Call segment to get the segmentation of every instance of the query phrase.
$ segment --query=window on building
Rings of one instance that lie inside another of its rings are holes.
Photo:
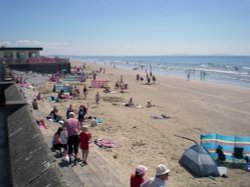
[[[29,52],[29,58],[37,58],[37,53],[35,52]]]
[[[13,53],[11,52],[4,52],[4,59],[13,59]]]
[[[24,52],[17,52],[17,59],[25,59],[26,57]]]

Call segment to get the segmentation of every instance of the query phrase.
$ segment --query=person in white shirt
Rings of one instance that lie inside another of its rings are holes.
[[[158,165],[156,169],[156,173],[155,177],[152,177],[144,182],[144,183],[141,184],[140,187],[166,187],[166,184],[165,184],[168,179],[170,171],[167,166],[166,166],[162,164]]]

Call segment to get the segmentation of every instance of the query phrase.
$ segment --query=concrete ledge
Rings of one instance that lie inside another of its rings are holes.
[[[0,155],[1,156],[0,163],[0,169],[1,173],[0,182],[0,186],[27,186],[31,187],[44,186],[68,186],[64,182],[58,167],[54,161],[54,158],[50,156],[48,147],[44,140],[42,135],[33,117],[30,112],[30,109],[25,100],[21,96],[14,83],[12,82],[0,82]]]
[[[60,173],[53,162],[53,158],[49,156],[48,148],[44,141],[40,132],[33,118],[30,114],[28,106],[24,106],[18,105],[21,107],[19,109],[12,113],[11,114],[7,106],[7,111],[8,117],[7,117],[9,140],[9,145],[11,166],[12,176],[14,186],[63,186],[63,183],[59,174]]]

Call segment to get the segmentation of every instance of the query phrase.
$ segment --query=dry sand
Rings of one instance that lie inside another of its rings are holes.
[[[219,178],[212,180],[208,178],[196,179],[181,166],[178,162],[185,149],[194,144],[193,142],[177,136],[183,136],[199,142],[200,134],[215,133],[227,135],[250,136],[250,90],[245,88],[233,87],[199,81],[188,80],[166,76],[156,76],[157,80],[155,85],[144,85],[145,82],[136,82],[136,77],[137,71],[127,69],[115,68],[88,63],[87,68],[88,72],[104,67],[106,71],[105,74],[97,74],[97,80],[109,80],[109,86],[113,89],[116,81],[120,80],[120,76],[122,75],[129,88],[125,93],[104,93],[102,89],[89,89],[87,100],[73,100],[61,103],[48,103],[46,111],[51,110],[53,105],[57,105],[62,115],[65,116],[66,108],[71,102],[77,110],[80,104],[84,104],[89,107],[88,114],[102,118],[104,122],[100,126],[89,128],[94,138],[102,138],[109,137],[122,146],[120,148],[112,149],[112,151],[98,151],[109,161],[118,165],[122,174],[120,177],[128,181],[131,174],[136,166],[140,164],[146,165],[149,169],[145,177],[148,178],[154,175],[156,166],[161,163],[166,165],[170,168],[171,172],[168,182],[168,187],[175,186],[249,186],[250,180],[250,173],[240,169],[228,169],[228,174],[229,178]],[[123,106],[122,103],[127,102],[131,96],[135,103],[143,106],[143,108],[131,108]],[[164,120],[155,120],[150,117],[154,115],[158,116],[163,113],[171,118]],[[94,100],[96,91],[99,91],[101,98],[100,104],[97,106]],[[147,100],[151,99],[155,106],[151,108],[145,108]],[[51,132],[43,134],[50,138],[56,128],[50,128]],[[73,62],[74,65],[82,66],[81,62]],[[90,85],[91,79],[88,79],[84,84]],[[82,96],[82,84],[77,85],[79,86]],[[92,144],[90,149],[96,146]],[[91,156],[88,161],[91,162]]]

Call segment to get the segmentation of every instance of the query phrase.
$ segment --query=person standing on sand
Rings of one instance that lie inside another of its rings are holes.
[[[82,125],[82,130],[80,134],[80,148],[82,151],[82,163],[83,165],[87,165],[88,164],[87,161],[89,150],[89,140],[90,140],[92,136],[90,132],[88,131],[88,127],[84,125],[83,127]]]
[[[38,104],[37,99],[33,99],[32,105],[34,110],[38,110]]]
[[[78,119],[81,124],[84,120],[86,113],[87,115],[87,110],[88,110],[84,105],[80,105],[78,113]]]
[[[190,73],[187,73],[187,79],[189,82],[190,78]]]
[[[137,83],[139,81],[140,77],[140,75],[138,73],[136,76]]]
[[[155,84],[156,78],[154,74],[152,77],[153,84]]]
[[[75,114],[74,112],[70,112],[69,115],[69,119],[66,120],[64,124],[65,128],[66,127],[68,134],[68,142],[67,140],[68,147],[69,163],[73,162],[72,161],[71,158],[74,148],[75,158],[75,163],[76,165],[76,161],[80,158],[78,158],[78,149],[80,141],[79,135],[80,131],[80,124],[78,120],[76,119],[75,118]]]
[[[169,176],[170,171],[167,166],[166,166],[162,164],[158,165],[156,169],[156,173],[155,177],[152,177],[141,184],[140,187],[166,187],[165,181],[167,181]]]
[[[88,98],[87,97],[88,92],[87,87],[85,84],[83,90],[84,99]]]
[[[145,181],[144,176],[146,171],[148,170],[147,167],[143,166],[144,165],[140,165],[136,167],[135,173],[131,174],[130,179],[130,187],[140,187],[141,184]]]
[[[69,114],[70,112],[74,112],[73,105],[71,103],[66,112],[66,119],[69,119]]]
[[[98,105],[100,100],[100,95],[98,91],[95,96],[95,100],[97,105]]]

